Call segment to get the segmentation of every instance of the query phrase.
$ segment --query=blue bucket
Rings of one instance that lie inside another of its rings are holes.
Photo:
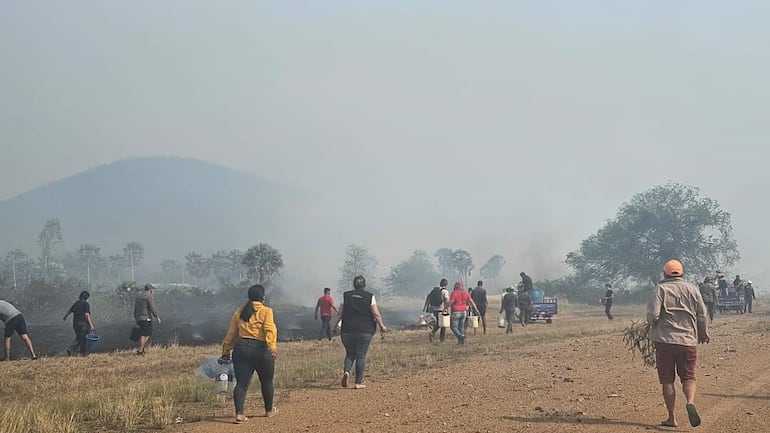
[[[531,298],[533,303],[536,304],[543,303],[544,296],[544,292],[542,290],[538,289],[534,289],[531,293]]]
[[[88,353],[92,352],[94,348],[99,340],[100,337],[96,334],[92,332],[90,332],[85,336],[86,348],[86,352]]]

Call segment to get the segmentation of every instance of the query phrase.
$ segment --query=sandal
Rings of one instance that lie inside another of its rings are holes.
[[[686,405],[686,409],[688,414],[689,421],[692,427],[696,427],[700,425],[701,424],[701,420],[696,408],[694,404],[691,403]]]
[[[240,424],[248,420],[248,418],[244,416],[241,418],[239,419],[236,415],[236,418],[234,422],[236,424]]]

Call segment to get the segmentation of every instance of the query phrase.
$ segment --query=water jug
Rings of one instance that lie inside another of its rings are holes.
[[[479,326],[479,317],[477,316],[469,316],[468,318],[470,327],[473,328],[478,328]]]
[[[230,380],[229,379],[230,376],[226,373],[219,374],[214,380],[214,392],[217,394],[224,395],[228,394]]]
[[[503,316],[499,316],[498,319],[498,327],[501,328],[505,328],[506,324],[505,322],[505,318]]]
[[[439,327],[444,328],[449,328],[451,324],[451,317],[449,313],[443,313],[439,315],[439,321],[438,319]]]

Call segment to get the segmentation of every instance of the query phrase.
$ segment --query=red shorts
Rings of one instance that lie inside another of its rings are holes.
[[[697,355],[697,346],[687,346],[665,343],[655,342],[656,356],[656,364],[659,380],[661,384],[667,384],[674,383],[675,379],[675,375],[678,375],[681,381],[691,380],[695,380],[695,375]]]

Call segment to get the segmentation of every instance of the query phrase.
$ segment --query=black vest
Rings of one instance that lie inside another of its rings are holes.
[[[371,309],[371,304],[373,296],[371,293],[363,290],[348,291],[343,294],[342,333],[367,333],[374,334],[376,331],[376,324]]]

